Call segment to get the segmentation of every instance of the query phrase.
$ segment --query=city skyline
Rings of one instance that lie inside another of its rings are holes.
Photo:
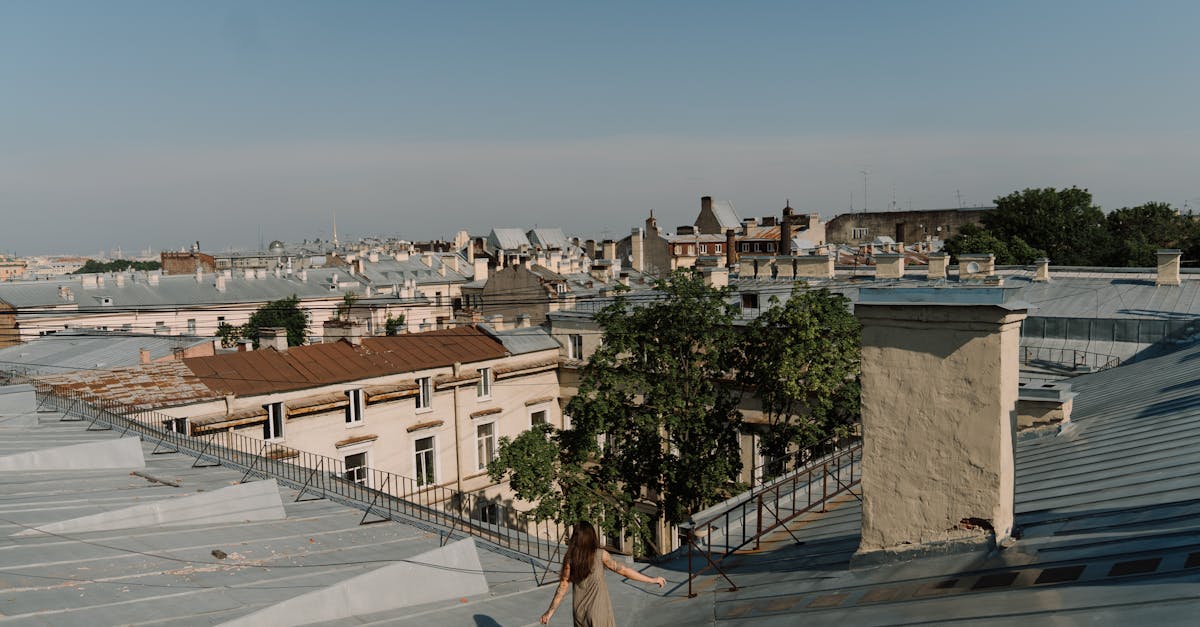
[[[1088,187],[1106,210],[1156,200],[1182,208],[1200,203],[1191,176],[1200,164],[1191,107],[1200,90],[1188,77],[1198,58],[1188,32],[1200,10],[1188,3],[1019,3],[996,7],[931,2],[818,5],[673,3],[587,5],[543,3],[424,6],[394,3],[69,3],[12,3],[0,8],[0,70],[9,86],[0,133],[9,149],[0,153],[0,204],[10,218],[0,249],[21,254],[147,247],[176,249],[197,239],[212,249],[256,246],[259,238],[297,240],[328,235],[334,211],[343,237],[383,232],[421,240],[500,226],[558,225],[571,232],[619,237],[653,210],[665,229],[690,222],[702,194],[732,200],[743,215],[771,215],[785,203],[827,216],[864,207],[908,209],[980,205],[1022,187]]]

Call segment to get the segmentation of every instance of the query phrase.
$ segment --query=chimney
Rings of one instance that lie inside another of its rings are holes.
[[[959,255],[958,260],[959,281],[981,281],[989,277],[994,275],[994,262],[995,256],[991,253],[984,254],[967,254]]]
[[[115,285],[118,287],[123,287],[125,284],[125,280],[126,278],[124,273],[117,273],[115,276]]]
[[[323,332],[322,343],[332,343],[343,339],[347,340],[350,344],[357,346],[362,344],[362,340],[365,333],[365,324],[359,321],[352,321],[330,320],[323,323]]]
[[[409,260],[410,254],[407,250],[399,250],[394,253],[393,257],[396,261],[400,262],[404,262]]]
[[[632,228],[630,239],[631,246],[632,268],[640,272],[644,270],[643,251],[643,233],[641,228]]]
[[[750,229],[757,228],[757,223],[756,218],[750,217],[748,218],[744,218],[742,222],[743,233],[749,233]]]
[[[307,269],[302,269],[297,272],[298,279],[302,282],[306,282],[308,277],[307,276]]]
[[[712,196],[703,196],[701,199],[701,213],[711,213],[712,209]]]
[[[139,364],[151,364],[151,354],[149,348],[139,348]]]
[[[257,268],[254,272],[254,278],[259,279],[267,279],[267,268]]]
[[[245,268],[243,271],[243,279],[250,280],[254,279],[254,270],[251,268]]]
[[[364,275],[365,264],[364,260],[360,257],[353,262],[353,267],[356,274],[360,276]]]
[[[66,301],[73,301],[74,299],[72,291],[70,287],[65,285],[60,285],[58,288],[59,299]]]
[[[1163,286],[1177,286],[1181,284],[1180,266],[1181,262],[1181,251],[1177,249],[1161,249],[1156,252],[1157,260],[1157,268],[1156,285]]]
[[[215,277],[215,287],[218,292],[226,292],[226,277],[222,274],[217,274]]]
[[[149,285],[154,286],[158,286],[160,282],[161,275],[159,271],[151,271],[147,276],[147,280]]]
[[[487,280],[489,271],[488,264],[488,259],[485,257],[476,257],[473,262],[473,280],[477,281],[482,280]]]
[[[738,253],[736,248],[737,244],[736,233],[734,229],[727,229],[725,234],[726,236],[725,246],[726,260],[726,267],[731,268],[738,263]]]
[[[529,314],[523,313],[517,315],[516,320],[516,328],[527,328],[531,326],[531,317]]]
[[[595,240],[589,239],[585,241],[585,246],[584,248],[586,256],[590,259],[594,260],[598,258],[597,255],[596,243]]]
[[[1047,258],[1039,258],[1034,261],[1035,267],[1035,273],[1033,279],[1036,282],[1047,282],[1051,280],[1049,270],[1050,260]]]
[[[1070,383],[1061,381],[1051,382],[1034,381],[1030,383],[1020,383],[1016,407],[1017,427],[1021,431],[1051,427],[1056,430],[1064,424],[1069,422],[1076,393],[1072,392]]]
[[[421,262],[427,267],[432,267],[433,252],[423,252],[421,255]]]
[[[793,222],[794,211],[790,206],[790,202],[787,202],[782,213],[782,219],[780,225],[780,238],[777,250],[777,255],[791,255],[791,246]]]
[[[704,281],[707,286],[719,288],[728,286],[729,282],[729,269],[724,267],[707,268],[703,272]]]
[[[253,344],[253,340],[247,339],[242,339],[237,341],[237,352],[249,352],[254,350]]]
[[[504,329],[504,318],[502,314],[495,314],[489,318],[489,323],[491,327],[495,330],[499,331]]]
[[[949,256],[944,252],[931,253],[928,257],[928,280],[945,280],[947,277],[947,271]]]
[[[1014,432],[1019,373],[1019,336],[1027,305],[1013,300],[1013,290],[983,287],[958,292],[953,299],[942,301],[939,288],[862,288],[854,313],[862,325],[861,396],[863,443],[861,466],[862,532],[856,562],[866,564],[902,558],[933,549],[990,548],[1009,537],[1013,529],[1014,495]]]
[[[198,267],[195,272],[195,279],[197,283],[203,283],[203,270]]]
[[[370,252],[368,256],[368,260],[372,263],[379,263],[379,254],[376,252]]]
[[[893,253],[882,253],[875,255],[876,264],[875,273],[875,279],[900,279],[904,277],[905,257],[903,254]]]
[[[173,350],[172,359],[175,361],[183,361],[185,354],[185,349],[181,347],[174,347]]]
[[[288,334],[286,328],[280,327],[266,327],[260,329],[259,347],[263,349],[270,347],[279,352],[286,352],[288,349]]]
[[[835,268],[836,255],[826,254],[795,256],[793,260],[796,278],[822,278],[826,279],[835,277]]]

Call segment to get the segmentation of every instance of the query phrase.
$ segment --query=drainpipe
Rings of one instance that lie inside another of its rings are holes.
[[[456,476],[457,490],[460,496],[460,515],[463,515],[463,508],[466,506],[462,499],[463,490],[462,481],[463,470],[461,463],[461,447],[459,427],[459,407],[458,398],[461,387],[456,385],[452,388],[454,420]],[[452,372],[456,380],[458,378],[461,368],[461,362],[456,362],[453,366]]]

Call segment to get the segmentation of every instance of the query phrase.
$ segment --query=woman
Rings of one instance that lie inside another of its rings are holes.
[[[568,583],[573,584],[573,614],[575,627],[615,627],[614,616],[602,568],[606,568],[624,577],[645,583],[656,583],[661,589],[666,583],[664,577],[650,578],[626,566],[618,565],[605,550],[599,548],[598,537],[594,527],[589,522],[579,522],[575,526],[569,542],[557,590],[548,610],[541,618],[541,624],[548,624],[556,609],[566,594]]]

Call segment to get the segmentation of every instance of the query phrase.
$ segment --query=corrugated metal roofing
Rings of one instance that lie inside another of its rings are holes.
[[[529,327],[492,332],[501,341],[509,353],[517,355],[549,350],[560,350],[560,345],[550,334],[547,330],[541,327]]]
[[[0,349],[0,370],[8,366],[19,367],[31,372],[50,373],[82,369],[119,367],[139,364],[141,348],[149,349],[151,360],[157,360],[172,355],[175,348],[184,348],[212,342],[211,338],[152,335],[135,335],[112,332],[67,330],[18,345]]]
[[[40,376],[39,380],[62,390],[95,396],[138,409],[152,409],[182,405],[204,400],[222,398],[221,394],[206,386],[182,361],[167,362],[106,370],[82,370],[64,374]]]
[[[360,347],[344,341],[295,347],[281,353],[270,349],[187,359],[183,362],[206,386],[222,394],[255,395],[314,387],[348,381],[358,380],[502,357],[506,354],[503,344],[475,327],[458,328],[387,337],[365,337]]]
[[[518,249],[523,245],[528,246],[530,243],[524,232],[516,228],[494,228],[488,237],[488,240],[495,248],[503,250],[514,250]]]
[[[725,200],[712,200],[712,211],[714,216],[718,221],[722,229],[735,228],[740,227],[742,222],[735,209],[731,201]]]

